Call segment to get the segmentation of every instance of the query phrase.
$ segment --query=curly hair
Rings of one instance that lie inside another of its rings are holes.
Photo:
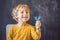
[[[14,20],[18,21],[18,20],[17,16],[16,18],[18,10],[21,8],[23,8],[26,12],[30,13],[30,7],[29,9],[28,5],[24,4],[19,4],[14,8],[13,8],[12,12],[12,16]]]

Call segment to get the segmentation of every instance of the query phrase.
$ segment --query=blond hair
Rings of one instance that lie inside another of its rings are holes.
[[[30,7],[29,9],[28,5],[24,4],[19,4],[14,8],[13,8],[12,12],[12,16],[14,20],[18,21],[18,18],[16,17],[17,15],[17,11],[20,9],[18,8],[22,8],[21,7],[25,9],[26,12],[30,13]]]

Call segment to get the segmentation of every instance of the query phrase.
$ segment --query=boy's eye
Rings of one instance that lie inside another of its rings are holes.
[[[24,11],[20,12],[23,13],[23,12]]]
[[[28,13],[27,11],[26,13]]]

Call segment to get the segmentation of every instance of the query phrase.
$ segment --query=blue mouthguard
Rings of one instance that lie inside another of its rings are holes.
[[[37,21],[41,20],[41,17],[39,15],[38,17],[36,16],[33,18]]]

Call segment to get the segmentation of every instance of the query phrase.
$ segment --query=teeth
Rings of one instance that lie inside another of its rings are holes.
[[[24,18],[29,18],[27,17],[21,17]]]
[[[22,18],[26,18],[28,17],[24,17]]]
[[[22,18],[26,18],[28,17],[24,17]]]
[[[22,18],[26,18],[28,17],[24,17]]]

